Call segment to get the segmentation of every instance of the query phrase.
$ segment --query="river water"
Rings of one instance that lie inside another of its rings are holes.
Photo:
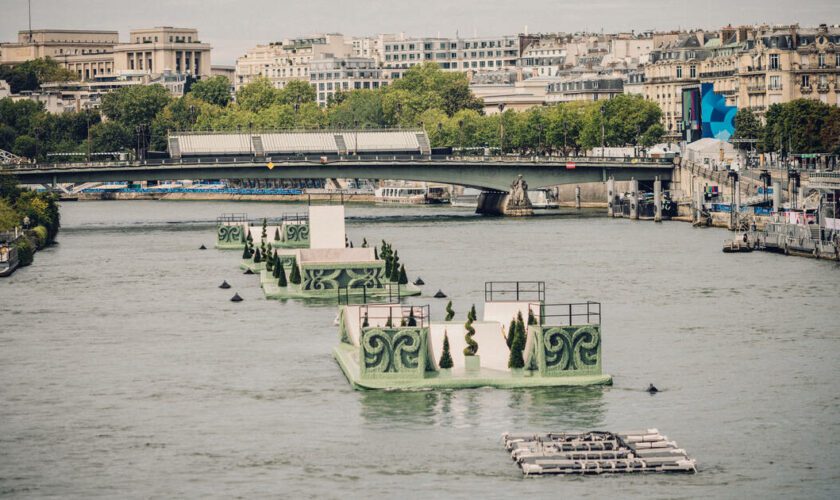
[[[0,493],[15,496],[108,497],[445,497],[466,498],[587,496],[592,497],[837,497],[840,492],[840,298],[840,267],[835,263],[767,254],[723,254],[720,249],[727,232],[675,223],[634,222],[566,209],[561,214],[520,220],[478,217],[461,208],[348,207],[348,233],[355,242],[389,240],[398,250],[411,278],[422,275],[429,296],[440,288],[452,297],[459,318],[473,302],[481,309],[485,280],[544,280],[550,302],[597,300],[603,304],[604,369],[616,379],[611,388],[524,390],[477,390],[395,393],[353,391],[329,353],[337,341],[334,307],[263,300],[256,278],[237,271],[238,253],[212,250],[215,217],[224,212],[248,212],[253,218],[305,210],[295,205],[150,201],[64,203],[59,245],[37,254],[35,263],[0,283]],[[657,427],[699,461],[697,475],[661,475],[523,478],[499,442],[502,431],[624,430]],[[431,303],[433,317],[442,318],[445,301],[426,296],[413,303]],[[643,391],[650,382],[663,391],[653,397]],[[237,305],[228,301],[234,291],[246,299]],[[223,279],[234,285],[230,291],[216,288]]]

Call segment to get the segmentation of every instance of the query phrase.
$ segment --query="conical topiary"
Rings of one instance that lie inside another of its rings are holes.
[[[450,347],[447,330],[445,330],[442,353],[439,362],[439,368],[444,369],[451,369],[453,366],[453,362],[450,351]]]
[[[287,287],[287,282],[286,275],[282,260],[278,260],[278,264],[275,268],[275,274],[278,279],[278,287]]]
[[[291,269],[289,279],[289,281],[293,284],[299,285],[301,282],[301,278],[299,269],[295,259],[293,259],[290,265]]]
[[[392,282],[398,282],[400,275],[400,266],[398,253],[399,252],[395,251],[392,258],[391,269],[389,276],[389,280]]]
[[[254,252],[253,262],[256,264],[261,262],[262,261],[262,257],[260,251],[260,249],[256,249],[255,254]]]
[[[265,255],[265,267],[266,271],[271,272],[273,271],[274,263],[275,263],[276,255],[266,254]]]
[[[446,321],[450,321],[454,318],[455,314],[455,313],[452,307],[452,301],[450,300],[447,304],[445,310],[447,314],[445,320]]]
[[[534,314],[532,310],[529,309],[528,314],[528,325],[537,325],[537,321]]]
[[[279,228],[276,228],[275,230],[274,241],[280,241],[280,235]]]
[[[377,247],[374,247],[374,258],[375,260],[379,260],[379,257]]]
[[[478,350],[478,344],[473,338],[476,332],[472,324],[474,320],[473,316],[474,312],[474,305],[468,314],[467,321],[465,324],[466,333],[465,336],[465,340],[467,344],[463,351],[465,356],[473,356],[477,354]]]
[[[526,341],[525,325],[520,312],[515,323],[513,339],[511,343],[508,367],[514,369],[519,369],[524,367],[525,363],[524,364],[523,352],[525,347]]]
[[[242,258],[243,260],[248,259],[251,257],[249,247],[246,245],[243,250]]]
[[[476,309],[474,304],[473,304],[469,312],[468,318],[469,316],[473,322],[477,320],[477,314]]]
[[[411,307],[410,310],[406,326],[408,326],[412,327],[417,326],[417,323],[416,318],[414,314],[413,307]]]
[[[404,265],[401,265],[400,268],[398,280],[397,283],[403,285],[408,284],[408,280]]]
[[[362,327],[364,328],[369,327],[369,319],[368,314],[366,311],[363,318]]]
[[[516,330],[516,326],[517,322],[515,317],[513,317],[510,322],[509,327],[506,338],[506,344],[510,350],[514,340]]]

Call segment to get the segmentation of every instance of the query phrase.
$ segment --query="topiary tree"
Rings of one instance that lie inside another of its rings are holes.
[[[473,307],[468,314],[467,318],[467,322],[465,324],[465,328],[467,331],[465,335],[465,340],[467,344],[463,351],[465,356],[473,356],[477,354],[478,350],[478,344],[473,338],[476,332],[472,324],[474,320],[473,316],[474,312],[474,304]]]
[[[375,260],[379,260],[379,257],[377,247],[374,247],[374,258]]]
[[[261,233],[260,249],[262,250],[262,254],[265,259],[268,260],[268,254],[266,249],[267,231],[267,220],[264,218],[262,222]]]
[[[280,237],[279,227],[275,229],[274,241],[280,241],[281,238]]]
[[[262,257],[260,251],[260,249],[256,249],[255,254],[254,252],[253,262],[256,264],[261,262],[262,261]]]
[[[363,237],[362,248],[366,248],[368,247],[368,243],[365,237],[364,239]]]
[[[288,285],[285,271],[284,266],[282,260],[278,260],[278,264],[275,268],[274,274],[278,279],[278,286],[284,288]]]
[[[417,326],[417,322],[415,317],[414,315],[413,306],[412,308],[411,306],[410,311],[406,325],[412,327]]]
[[[510,322],[506,339],[507,348],[511,349],[512,344],[514,340],[516,329],[516,323],[517,325],[516,317],[513,317]]]
[[[438,364],[440,369],[451,369],[453,366],[453,362],[450,351],[450,347],[447,330],[445,330],[442,353]]]
[[[399,279],[400,272],[398,251],[395,251],[391,260],[391,270],[388,277],[391,282],[397,282]]]
[[[528,314],[528,325],[537,325],[537,321],[534,314],[532,310],[529,309]]]
[[[276,255],[276,251],[275,254],[271,255],[272,254],[266,254],[269,255],[265,258],[265,262],[266,266],[265,269],[270,272],[272,272],[273,271],[277,256]]]
[[[455,313],[452,307],[452,301],[450,300],[447,304],[445,310],[447,314],[445,320],[446,321],[451,321],[454,317]]]
[[[475,307],[475,305],[473,304],[469,312],[469,317],[471,317],[472,321],[476,321],[477,319],[477,313]]]
[[[293,284],[299,285],[301,282],[301,278],[299,269],[295,259],[293,259],[290,264],[291,268],[289,279],[289,281]]]
[[[249,243],[253,244],[253,240],[251,232],[249,227],[249,229],[247,231],[248,234],[247,235],[246,241]]]
[[[243,250],[242,258],[243,260],[250,259],[251,257],[250,250],[248,246],[246,245]]]
[[[385,327],[389,327],[389,328],[393,327],[392,320],[392,316],[391,318],[390,314],[385,324]]]
[[[408,284],[408,280],[404,265],[401,265],[400,268],[399,272],[398,281],[397,279],[398,284],[404,285]]]
[[[524,321],[520,312],[515,323],[514,333],[510,348],[510,352],[508,364],[508,368],[517,369],[524,368],[525,363],[524,362],[523,352],[526,344],[526,337]]]
[[[368,327],[369,327],[369,321],[368,312],[366,311],[363,318],[362,326],[363,328]]]

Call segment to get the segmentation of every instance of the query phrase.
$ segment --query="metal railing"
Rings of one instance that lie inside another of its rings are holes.
[[[561,326],[568,326],[586,324],[591,324],[600,325],[601,321],[601,304],[598,302],[586,301],[588,302],[576,303],[540,304],[538,314],[540,325]],[[580,320],[585,317],[585,322]]]
[[[383,326],[389,324],[394,328],[402,326],[407,327],[417,327],[421,328],[430,326],[431,322],[430,311],[430,305],[400,305],[396,306],[389,303],[384,304],[365,304],[360,307],[359,314],[359,324],[360,330],[366,328],[372,324]],[[380,305],[385,307],[376,307]]]
[[[485,282],[485,302],[524,301],[545,302],[545,282],[541,281],[493,281],[491,282]]]
[[[375,299],[379,302],[384,301],[389,304],[399,304],[402,299],[402,285],[394,283],[386,283],[383,288],[388,291],[386,296],[384,293],[373,293],[374,286],[367,287],[365,286],[350,286],[344,285],[336,288],[338,305],[350,305],[355,297],[358,304],[368,304],[368,301]],[[361,290],[361,293],[357,292],[351,292],[351,290]]]
[[[247,213],[224,213],[216,218],[217,224],[228,223],[238,223],[247,222],[248,218]]]

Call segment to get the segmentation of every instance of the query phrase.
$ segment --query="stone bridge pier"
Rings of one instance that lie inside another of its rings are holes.
[[[528,195],[528,184],[522,175],[518,175],[511,185],[510,192],[500,191],[483,191],[479,196],[477,206],[476,213],[488,215],[503,215],[507,216],[520,217],[533,215],[533,208]]]

